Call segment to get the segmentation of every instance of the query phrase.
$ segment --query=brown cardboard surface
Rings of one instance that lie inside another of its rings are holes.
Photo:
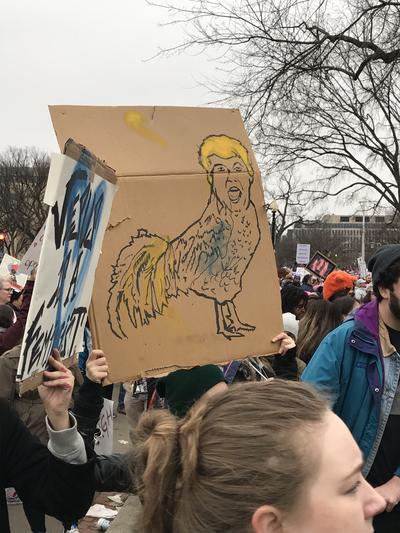
[[[117,180],[114,170],[87,150],[84,146],[77,143],[70,137],[66,142],[64,148],[64,154],[77,161],[81,160],[93,173],[105,179],[111,183],[116,184]]]
[[[117,172],[119,189],[115,197],[94,286],[90,321],[95,344],[103,349],[108,357],[112,382],[162,374],[175,369],[255,355],[275,353],[276,348],[269,340],[282,330],[280,299],[275,263],[265,210],[259,171],[238,110],[222,109],[54,106],[50,110],[60,148],[70,136],[102,156]],[[226,189],[211,194],[209,180],[219,184],[232,179],[244,191],[251,180],[239,143],[247,149],[254,177],[250,190],[252,205],[242,212],[232,195],[235,215],[227,214],[226,204],[219,199]],[[214,135],[226,142],[235,142],[242,156],[232,154],[222,158],[230,172],[215,165],[213,179],[199,162],[199,149],[204,139]],[[220,328],[223,316],[227,325],[235,309],[243,328],[238,330],[239,325]],[[256,327],[252,332],[246,325]]]

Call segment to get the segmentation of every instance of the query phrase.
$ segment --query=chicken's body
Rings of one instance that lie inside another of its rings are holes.
[[[223,206],[220,210],[217,199],[213,195],[200,219],[193,224],[178,237],[171,242],[175,263],[176,283],[178,290],[185,292],[191,290],[202,296],[214,299],[220,304],[233,299],[241,290],[242,277],[257,247],[260,237],[256,212],[254,206],[251,202],[244,211],[233,213]]]
[[[212,186],[207,206],[200,217],[177,237],[169,241],[141,229],[121,251],[113,270],[108,306],[109,324],[114,334],[121,338],[127,334],[129,323],[135,327],[147,325],[150,319],[162,315],[171,298],[190,291],[214,301],[217,331],[229,339],[243,336],[243,331],[253,331],[255,327],[241,322],[237,316],[234,299],[242,289],[242,278],[252,258],[260,240],[260,232],[256,210],[250,198],[252,174],[246,173],[240,165],[242,159],[234,152],[233,156],[222,158],[212,154],[209,161],[213,163]],[[219,136],[239,145],[245,150],[239,142],[226,136]]]

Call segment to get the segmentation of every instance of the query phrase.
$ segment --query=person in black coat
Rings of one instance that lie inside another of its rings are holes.
[[[44,372],[45,382],[38,388],[46,409],[49,438],[48,448],[41,444],[37,438],[31,435],[18,416],[10,407],[6,401],[0,401],[0,533],[10,533],[5,493],[4,488],[11,486],[15,488],[22,501],[62,521],[68,521],[85,515],[92,502],[94,493],[94,462],[91,451],[86,451],[82,437],[78,434],[76,420],[68,411],[74,380],[72,374],[57,357],[49,357],[49,364],[53,367],[53,371]]]
[[[86,446],[94,451],[96,438],[99,432],[97,425],[103,405],[103,380],[108,377],[108,363],[103,351],[94,349],[89,355],[86,366],[86,372],[83,383],[79,389],[74,400],[73,414],[77,421],[78,430],[84,440]],[[114,453],[110,455],[95,455],[95,490],[103,492],[111,491],[126,492],[134,492],[133,481],[130,468],[131,462],[131,453]]]

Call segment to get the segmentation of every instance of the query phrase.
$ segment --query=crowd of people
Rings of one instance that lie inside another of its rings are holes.
[[[283,267],[278,270],[283,331],[272,340],[276,343],[276,355],[252,357],[222,365],[208,365],[171,373],[164,377],[125,383],[121,389],[119,410],[128,416],[133,450],[127,454],[98,455],[94,452],[99,414],[110,390],[101,385],[108,375],[107,356],[100,350],[91,350],[89,329],[85,329],[85,345],[76,368],[67,369],[55,350],[39,389],[20,396],[14,385],[22,339],[35,279],[31,276],[22,294],[14,292],[8,279],[0,279],[0,477],[3,487],[21,499],[32,533],[44,533],[46,513],[59,519],[65,532],[79,532],[79,521],[92,502],[94,491],[121,491],[137,493],[142,505],[140,530],[146,533],[250,533],[387,533],[400,532],[400,244],[378,248],[367,264],[369,272],[364,278],[353,272],[334,270],[323,280],[312,274],[302,276]],[[10,532],[5,490],[0,495],[0,532]]]

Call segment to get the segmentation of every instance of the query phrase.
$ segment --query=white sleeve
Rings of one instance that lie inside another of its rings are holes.
[[[82,464],[87,462],[87,454],[82,436],[78,433],[77,426],[77,422],[74,416],[69,412],[70,419],[73,424],[71,428],[59,431],[52,429],[49,422],[48,417],[46,417],[46,425],[49,436],[48,449],[57,458],[67,463],[74,464]]]

